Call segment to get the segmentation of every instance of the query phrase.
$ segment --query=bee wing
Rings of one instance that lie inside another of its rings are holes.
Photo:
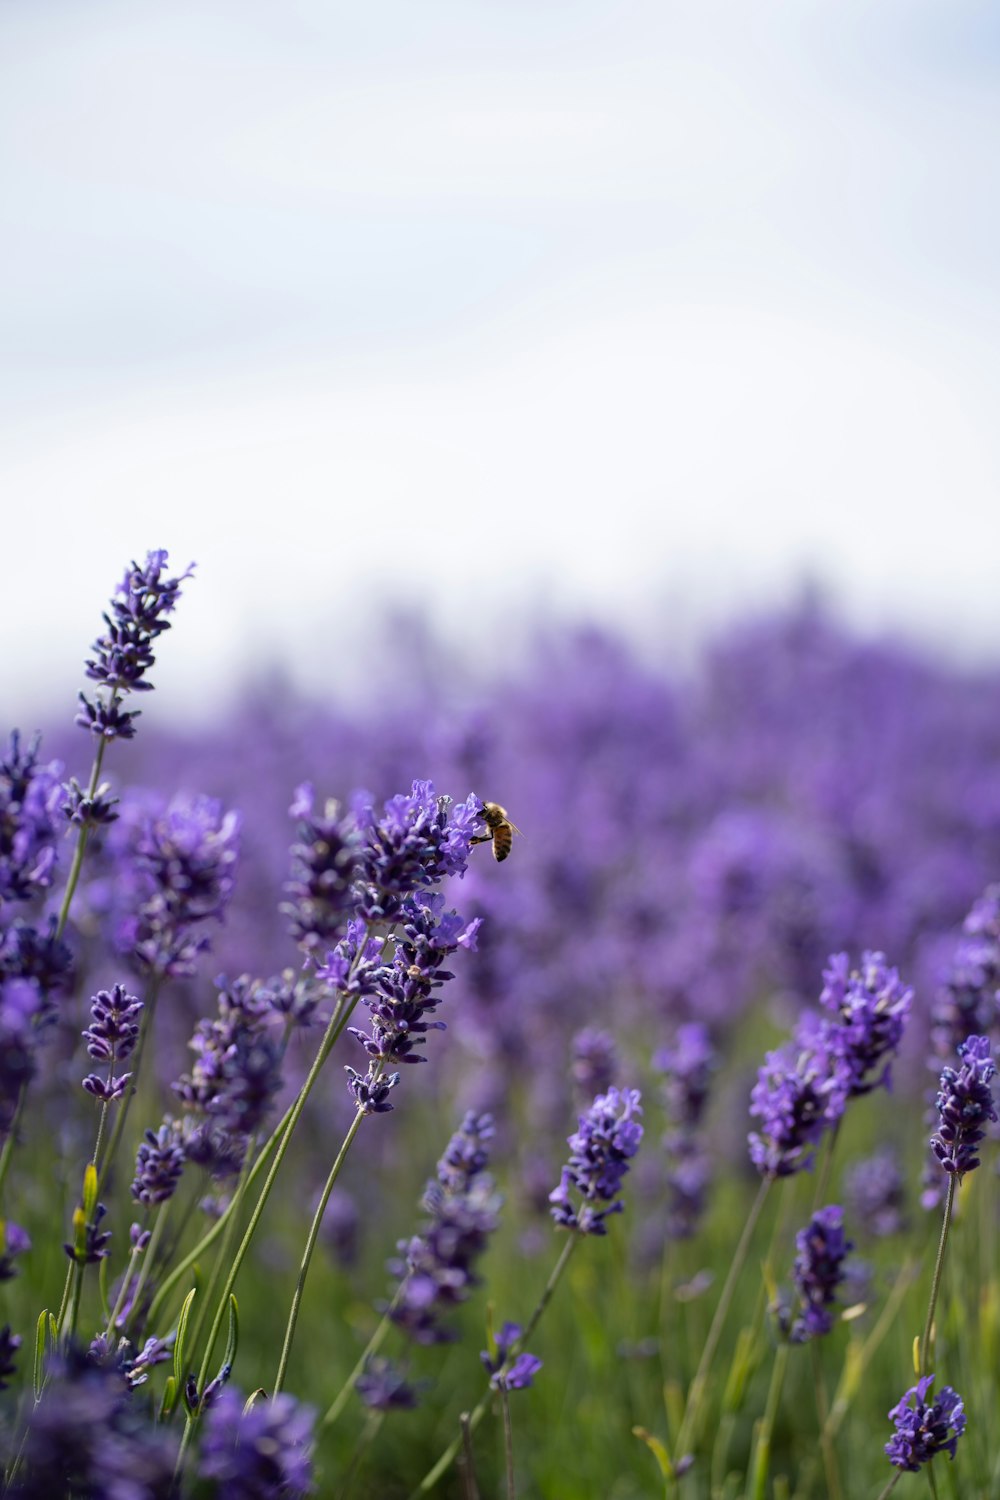
[[[508,819],[507,822],[513,833],[517,834],[520,836],[524,836],[523,832],[515,825]]]

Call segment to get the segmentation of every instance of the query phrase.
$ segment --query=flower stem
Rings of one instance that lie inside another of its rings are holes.
[[[900,1469],[896,1471],[893,1477],[879,1494],[878,1500],[886,1500],[891,1494],[902,1477],[904,1471]]]
[[[319,1424],[320,1431],[334,1424],[339,1417],[359,1377],[364,1370],[368,1362],[381,1346],[391,1325],[393,1311],[400,1300],[408,1279],[408,1273],[401,1281],[389,1305],[350,1374]]]
[[[157,972],[152,976],[140,1023],[140,1030],[132,1060],[132,1075],[127,1091],[119,1109],[103,1162],[99,1167],[98,1184],[98,1197],[106,1184],[124,1129],[131,1103],[137,1092],[142,1060],[147,1040],[151,1032],[157,1001],[164,977],[161,973]],[[97,1147],[93,1160],[97,1163]]]
[[[510,1413],[509,1391],[505,1387],[501,1392],[501,1399],[504,1433],[504,1444],[507,1500],[516,1500],[516,1495],[513,1456],[513,1448],[512,1427]]]
[[[772,1370],[772,1375],[764,1415],[757,1436],[751,1480],[747,1488],[747,1500],[764,1500],[770,1464],[773,1431],[789,1355],[789,1344],[783,1341],[777,1349]]]
[[[745,1222],[739,1242],[730,1264],[727,1276],[689,1393],[675,1448],[678,1459],[685,1456],[688,1441],[696,1440],[703,1399],[710,1370],[739,1277],[745,1263],[754,1231],[772,1182],[772,1178],[764,1177],[761,1182],[757,1195]]]
[[[468,1417],[468,1422],[411,1494],[408,1500],[414,1500],[430,1491],[447,1471],[462,1447],[466,1432],[470,1434],[476,1430],[487,1408],[492,1391],[492,1387],[488,1387]],[[508,1360],[529,1341],[559,1282],[573,1252],[582,1236],[574,1233],[566,1243],[550,1275],[537,1305],[520,1337],[508,1352]]]
[[[934,1272],[926,1321],[920,1346],[918,1377],[928,1374],[928,1364],[936,1306],[940,1289],[944,1260],[953,1210],[957,1181],[957,1174],[951,1173],[949,1178],[940,1239]]]
[[[275,1395],[282,1390],[295,1333],[298,1316],[309,1267],[327,1204],[333,1188],[349,1149],[367,1112],[359,1108],[343,1142],[329,1174],[312,1220],[304,1249],[294,1292],[273,1391]]]

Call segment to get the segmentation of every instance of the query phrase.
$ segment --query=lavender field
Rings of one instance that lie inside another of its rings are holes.
[[[999,1494],[1000,1301],[993,1061],[1000,996],[1000,668],[958,669],[903,644],[855,638],[816,606],[731,626],[683,668],[666,638],[643,649],[589,628],[550,628],[530,655],[473,671],[428,638],[386,640],[383,668],[363,701],[311,701],[280,681],[248,683],[233,707],[189,730],[156,682],[156,661],[184,628],[185,596],[211,582],[152,552],[94,612],[81,704],[52,703],[49,722],[0,724],[0,1234],[3,1493],[21,1497],[520,1496],[703,1499]]]

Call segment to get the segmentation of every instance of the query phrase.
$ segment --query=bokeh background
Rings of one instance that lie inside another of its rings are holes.
[[[0,622],[19,644],[0,658],[0,702],[33,705],[72,689],[82,621],[125,557],[159,545],[202,568],[185,631],[162,670],[192,713],[210,711],[238,667],[281,664],[320,689],[354,686],[378,665],[357,649],[333,667],[335,647],[392,605],[419,605],[464,649],[506,655],[550,612],[609,622],[676,654],[733,613],[787,599],[809,581],[864,627],[902,626],[938,652],[991,652],[1000,631],[998,563],[998,15],[990,0],[801,0],[800,4],[574,0],[345,4],[37,0],[0,6],[0,392],[0,476],[6,519]]]

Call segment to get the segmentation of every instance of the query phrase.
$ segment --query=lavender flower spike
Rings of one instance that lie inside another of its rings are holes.
[[[888,1414],[897,1429],[884,1450],[893,1466],[914,1473],[941,1452],[947,1452],[954,1461],[957,1440],[965,1432],[966,1420],[962,1398],[950,1387],[944,1387],[936,1400],[928,1405],[926,1397],[935,1375],[929,1375],[922,1378]]]
[[[481,1351],[480,1358],[490,1374],[490,1387],[495,1390],[511,1391],[529,1388],[533,1383],[534,1375],[542,1368],[543,1362],[536,1356],[525,1351],[519,1352],[510,1359],[511,1352],[516,1346],[522,1335],[521,1325],[506,1321],[495,1339],[496,1355],[492,1357],[488,1351]]]
[[[834,954],[824,972],[825,985],[819,1002],[836,1016],[839,1023],[834,1033],[836,1045],[842,1050],[852,1070],[851,1096],[864,1094],[883,1084],[890,1086],[890,1058],[900,1043],[913,998],[913,990],[902,983],[896,970],[889,966],[881,952],[864,952],[859,968],[851,970],[847,953]],[[882,1070],[876,1078],[871,1076],[882,1063]]]
[[[979,1165],[980,1159],[975,1152],[984,1135],[985,1122],[997,1120],[990,1082],[996,1072],[996,1067],[990,1056],[990,1043],[988,1037],[972,1035],[957,1050],[965,1060],[960,1070],[945,1067],[941,1075],[937,1104],[940,1117],[939,1131],[931,1138],[932,1150],[945,1171],[959,1178]]]
[[[845,1238],[843,1230],[843,1210],[832,1204],[814,1214],[808,1226],[796,1236],[797,1253],[794,1270],[794,1279],[802,1304],[802,1314],[796,1321],[791,1332],[792,1342],[801,1343],[829,1332],[833,1323],[832,1308],[836,1301],[837,1288],[844,1278],[843,1262],[854,1244]]]
[[[244,1399],[234,1387],[225,1387],[208,1411],[199,1465],[199,1477],[216,1480],[215,1494],[228,1500],[294,1500],[313,1492],[311,1454],[314,1413],[287,1394],[259,1400],[244,1411]]]
[[[844,1110],[854,1079],[853,1069],[837,1048],[830,1044],[827,1032],[816,1030],[767,1055],[751,1094],[750,1114],[761,1121],[761,1131],[749,1134],[750,1156],[761,1175],[771,1179],[788,1176],[812,1165],[814,1147],[825,1131],[838,1121]]]
[[[606,1235],[606,1218],[611,1214],[623,1211],[624,1205],[617,1198],[632,1157],[636,1154],[643,1135],[643,1128],[636,1117],[642,1114],[640,1090],[622,1090],[612,1087],[606,1094],[598,1096],[590,1107],[579,1119],[579,1130],[568,1138],[571,1151],[569,1162],[563,1169],[560,1184],[549,1196],[552,1217],[559,1227],[596,1235]],[[578,1206],[574,1205],[570,1192],[572,1188],[584,1201]],[[597,1203],[609,1205],[597,1209]]]

